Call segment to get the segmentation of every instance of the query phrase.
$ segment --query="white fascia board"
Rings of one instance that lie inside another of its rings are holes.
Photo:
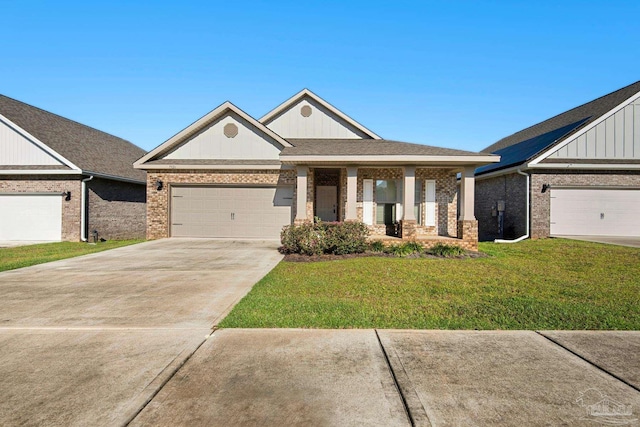
[[[609,164],[565,163],[539,163],[537,164],[528,164],[529,168],[534,169],[550,169],[573,170],[578,170],[582,169],[591,170],[631,170],[640,169],[640,164],[626,164],[622,163],[616,164]]]
[[[581,135],[596,127],[596,126],[615,114],[616,113],[632,102],[640,98],[640,92],[638,92],[605,114],[576,133],[570,135],[564,139],[558,144],[554,145],[532,160],[528,165],[535,165],[545,159],[553,153],[559,150],[574,140]]]
[[[86,171],[82,171],[82,175],[89,175],[93,176],[97,178],[107,179],[111,180],[131,183],[140,184],[146,184],[146,181],[143,181],[119,176],[107,174],[95,172],[84,170]]]
[[[137,169],[156,170],[257,170],[270,170],[291,169],[291,167],[287,165],[253,165],[249,164],[237,165],[229,164],[231,165],[201,165],[203,164],[195,165],[171,165],[168,164],[164,165],[142,165]]]
[[[78,169],[65,170],[57,169],[30,169],[32,170],[24,169],[19,170],[16,169],[12,170],[0,170],[0,175],[82,175],[82,171]]]
[[[479,166],[500,161],[500,157],[495,155],[479,156],[433,156],[411,155],[391,156],[393,155],[359,155],[341,156],[306,155],[302,156],[281,156],[280,159],[283,163],[307,163],[312,162],[361,164],[359,163],[396,164],[428,163],[437,164],[441,163],[450,165],[455,164],[477,165]]]
[[[0,121],[2,121],[8,126],[21,135],[32,142],[37,146],[50,155],[62,163],[66,166],[74,170],[79,170],[81,169],[64,157],[52,149],[47,145],[16,124],[4,116],[5,115],[0,114]]]
[[[521,165],[509,167],[504,169],[489,172],[479,175],[475,176],[476,181],[491,178],[498,176],[515,173],[519,170],[522,171],[527,171],[529,168],[525,165],[521,164]]]
[[[157,156],[169,150],[180,143],[186,138],[223,115],[228,111],[233,112],[278,142],[284,147],[292,147],[291,144],[261,123],[227,100],[222,104],[181,131],[139,159],[134,163],[134,167],[141,165]]]
[[[285,110],[305,96],[309,97],[333,113],[369,136],[374,139],[382,139],[382,138],[338,109],[308,89],[305,88],[293,96],[282,103],[259,119],[259,122],[266,125]]]

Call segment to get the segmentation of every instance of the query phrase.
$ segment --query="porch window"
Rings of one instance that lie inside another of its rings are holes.
[[[402,219],[403,200],[403,180],[376,180],[376,224],[390,225]],[[422,180],[415,179],[414,208],[414,213],[418,224],[422,224]]]

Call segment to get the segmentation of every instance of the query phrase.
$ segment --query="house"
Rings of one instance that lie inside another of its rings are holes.
[[[116,239],[145,237],[145,219],[146,179],[144,171],[134,169],[132,163],[145,152],[127,141],[5,96],[0,96],[0,240],[49,241],[83,241],[97,238]]]
[[[229,102],[224,103],[138,160],[133,166],[147,171],[147,238],[154,239],[172,236],[278,239],[283,225],[320,219],[324,221],[362,221],[368,225],[375,236],[406,239],[443,240],[473,249],[477,249],[477,229],[473,211],[474,180],[475,167],[499,160],[497,156],[388,140],[382,138],[310,91],[306,88],[257,120]],[[461,214],[457,212],[456,173],[462,173],[462,191]]]
[[[500,162],[480,167],[476,170],[476,187],[475,210],[479,225],[481,240],[501,238],[509,239],[530,237],[541,238],[552,236],[577,235],[640,236],[640,120],[640,81],[577,107],[502,139],[482,151],[487,154],[491,153],[502,156]]]

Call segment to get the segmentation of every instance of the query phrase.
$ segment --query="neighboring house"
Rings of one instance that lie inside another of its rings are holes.
[[[503,238],[510,239],[528,236],[535,238],[568,235],[640,236],[640,109],[640,81],[509,136],[486,148],[483,152],[502,156],[499,163],[484,166],[476,169],[476,213],[479,223],[481,240],[500,238],[498,207],[503,208]]]
[[[92,240],[97,230],[98,238],[115,239],[145,237],[145,219],[146,179],[144,171],[134,169],[132,165],[145,151],[127,141],[7,97],[0,95],[0,240],[73,241]]]
[[[147,170],[147,238],[152,239],[174,236],[278,239],[283,225],[312,221],[315,216],[325,221],[359,220],[369,225],[374,235],[447,241],[473,249],[477,249],[477,229],[473,211],[473,172],[477,166],[496,161],[498,156],[384,140],[305,88],[257,121],[229,102],[224,103],[135,162],[135,168]],[[457,213],[456,173],[462,173],[462,213]]]

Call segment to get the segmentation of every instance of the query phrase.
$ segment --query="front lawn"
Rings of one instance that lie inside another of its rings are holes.
[[[640,330],[640,249],[559,239],[545,239],[514,244],[480,243],[480,250],[489,257],[470,259],[437,259],[363,258],[312,263],[282,262],[255,286],[221,323],[219,327],[268,328],[396,328],[435,329],[603,329]]]
[[[143,240],[123,240],[121,241],[109,241],[92,244],[76,242],[60,242],[39,244],[8,248],[0,248],[0,271],[4,271],[78,256],[102,251],[132,244],[141,242]]]

